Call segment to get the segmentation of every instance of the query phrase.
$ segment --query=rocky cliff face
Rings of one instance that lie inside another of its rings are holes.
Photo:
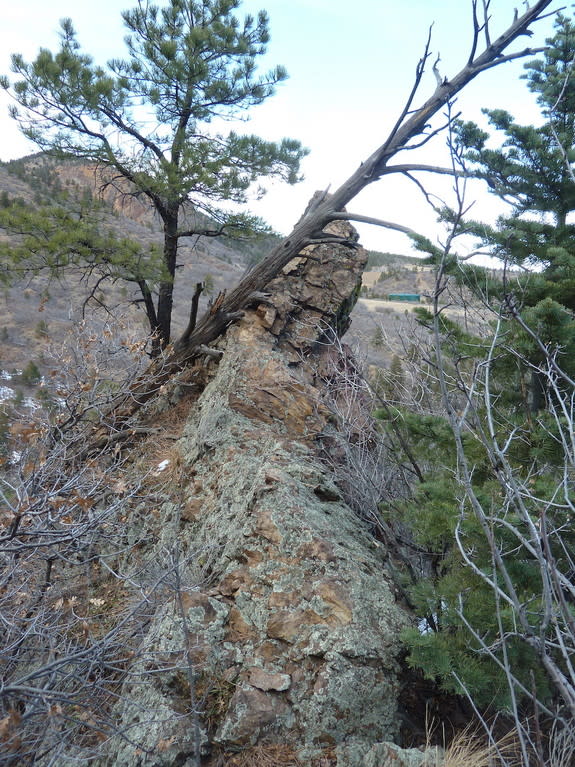
[[[385,575],[384,555],[360,520],[345,503],[331,475],[319,460],[318,446],[324,434],[339,427],[326,402],[334,354],[332,329],[344,330],[358,290],[367,254],[359,247],[319,245],[290,263],[269,287],[269,298],[251,309],[220,343],[221,358],[199,398],[181,409],[183,427],[170,455],[175,468],[158,509],[142,502],[127,521],[127,539],[139,540],[146,551],[150,579],[165,577],[174,586],[173,595],[157,607],[127,677],[115,713],[120,734],[108,742],[99,766],[150,765],[351,765],[420,764],[423,755],[416,751],[399,762],[395,746],[374,744],[397,736],[399,630],[408,622]],[[162,673],[154,674],[151,658],[162,657]],[[350,237],[352,229],[342,222],[334,232]]]

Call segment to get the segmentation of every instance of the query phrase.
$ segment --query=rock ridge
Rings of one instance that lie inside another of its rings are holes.
[[[322,753],[331,753],[331,765],[364,765],[371,746],[397,737],[398,656],[401,651],[399,633],[410,619],[396,602],[385,568],[385,552],[375,544],[367,528],[344,501],[329,472],[319,459],[318,440],[327,428],[337,429],[337,420],[326,404],[327,370],[335,353],[331,341],[345,330],[359,290],[367,255],[360,247],[318,245],[293,260],[267,288],[267,296],[226,333],[219,345],[223,353],[209,384],[189,412],[176,446],[180,470],[160,511],[160,525],[142,509],[128,522],[147,543],[150,561],[168,569],[176,547],[182,586],[179,597],[158,606],[115,710],[123,737],[112,738],[97,765],[112,767],[136,764],[150,766],[233,764],[231,754],[244,754],[267,745],[289,749],[299,765],[317,764]],[[156,677],[144,674],[144,659],[154,654],[173,659],[172,667]],[[357,239],[349,223],[332,224],[337,234]],[[135,758],[133,743],[142,743]]]

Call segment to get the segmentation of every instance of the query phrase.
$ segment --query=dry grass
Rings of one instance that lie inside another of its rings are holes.
[[[168,407],[153,415],[153,426],[162,430],[164,434],[168,434],[175,438],[181,436],[182,431],[191,410],[204,387],[202,382],[198,381],[196,386],[174,404],[170,403]],[[181,375],[178,381],[182,379]]]
[[[163,483],[174,481],[180,478],[183,462],[181,453],[177,446],[174,438],[152,435],[143,443],[141,451],[147,483],[159,481]]]
[[[560,729],[555,724],[551,731],[549,739],[549,748],[548,763],[549,767],[572,767],[575,763],[575,730],[567,727]]]
[[[520,753],[516,733],[512,731],[496,742],[488,742],[484,735],[480,736],[477,732],[469,727],[457,733],[441,757],[437,759],[437,767],[502,767],[521,767]]]
[[[485,738],[469,727],[456,735],[446,749],[428,747],[425,767],[522,767],[516,736],[513,731],[495,743],[487,743]],[[292,748],[284,744],[254,746],[226,759],[225,767],[300,767],[301,763]],[[330,765],[335,764],[335,755],[331,758],[321,759],[313,764]],[[559,762],[551,767],[567,767],[571,762]]]
[[[301,767],[301,763],[298,759],[293,748],[285,744],[257,745],[229,758],[226,762],[226,767]]]

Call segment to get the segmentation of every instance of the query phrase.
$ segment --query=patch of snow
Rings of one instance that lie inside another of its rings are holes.
[[[0,386],[0,402],[3,402],[7,400],[12,399],[15,395],[15,390],[9,387],[4,386]],[[8,378],[3,380],[9,380]]]
[[[431,627],[431,623],[425,618],[421,618],[417,625],[419,632],[422,636],[433,633],[433,629]]]

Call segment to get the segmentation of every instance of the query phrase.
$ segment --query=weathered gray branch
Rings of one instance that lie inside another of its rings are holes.
[[[391,229],[401,232],[410,236],[415,236],[417,233],[409,227],[397,223],[384,220],[378,218],[357,214],[345,212],[334,213],[332,220],[345,220],[368,224]]]
[[[396,173],[429,172],[434,174],[467,177],[471,177],[473,174],[469,172],[458,171],[448,167],[436,166],[424,164],[412,163],[408,163],[399,165],[387,166],[385,171],[385,175]]]

